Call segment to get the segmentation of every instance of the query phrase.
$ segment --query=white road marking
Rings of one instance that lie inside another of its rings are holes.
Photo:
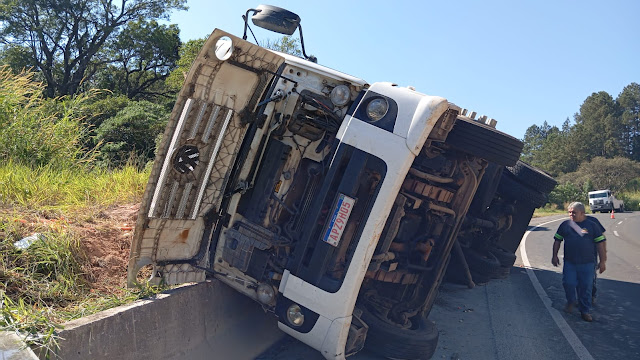
[[[584,346],[580,340],[567,323],[559,312],[559,311],[552,307],[552,302],[540,283],[531,267],[526,253],[525,246],[527,237],[531,231],[543,225],[562,220],[566,220],[566,218],[562,218],[543,223],[536,226],[533,229],[526,232],[521,242],[520,250],[522,258],[524,264],[528,275],[537,293],[556,324],[580,360],[595,360]]]
[[[619,237],[619,236],[618,232],[614,230],[613,232],[615,236]]]
[[[616,224],[619,225],[624,221],[621,221]]]

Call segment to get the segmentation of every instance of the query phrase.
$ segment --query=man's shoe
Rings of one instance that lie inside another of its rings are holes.
[[[593,321],[593,316],[592,318],[591,314],[587,313],[582,313],[581,316],[584,321],[591,322]]]
[[[575,305],[575,303],[567,303],[564,308],[564,311],[567,313],[572,313]]]

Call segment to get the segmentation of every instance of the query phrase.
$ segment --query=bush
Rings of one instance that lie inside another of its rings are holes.
[[[637,192],[626,192],[619,194],[619,198],[623,200],[624,202],[624,206],[626,210],[635,211],[636,211],[640,210],[640,192],[636,191]]]
[[[580,201],[588,205],[588,201],[587,192],[575,185],[571,183],[558,184],[554,189],[549,195],[549,203],[554,204],[560,208],[564,208],[566,204],[576,201]]]
[[[582,163],[576,172],[565,174],[559,178],[559,182],[570,182],[578,186],[583,186],[587,187],[589,191],[605,189],[609,189],[615,192],[625,189],[632,180],[640,176],[640,163],[623,157],[617,157],[609,159],[602,157],[594,157],[591,161]]]
[[[145,163],[153,159],[155,153],[157,136],[163,133],[169,118],[169,113],[160,105],[146,101],[130,102],[130,103],[113,117],[104,120],[96,132],[96,141],[101,144],[99,148],[100,157],[104,164],[110,167],[120,167],[131,162],[132,158],[143,167]]]
[[[76,167],[86,156],[81,143],[83,131],[81,109],[92,94],[73,97],[66,97],[55,99],[43,99],[42,94],[44,88],[42,84],[33,81],[34,74],[27,72],[13,74],[8,67],[4,66],[0,68],[0,160],[6,162],[10,161],[35,167],[45,165],[61,168]]]

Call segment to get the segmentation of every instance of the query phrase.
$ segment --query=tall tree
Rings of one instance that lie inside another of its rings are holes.
[[[164,81],[175,67],[179,57],[178,52],[180,46],[179,31],[177,25],[162,25],[155,21],[135,21],[127,24],[123,30],[117,36],[115,40],[106,45],[107,57],[113,59],[110,65],[98,71],[95,82],[92,87],[114,90],[115,94],[122,94],[131,99],[137,100],[142,99],[151,100],[159,96],[172,97],[176,93],[166,86]]]
[[[619,107],[612,97],[604,91],[600,91],[589,96],[580,107],[580,111],[575,116],[576,145],[579,147],[577,149],[583,158],[580,160],[589,160],[594,157],[599,156],[610,158],[625,154],[623,140],[624,129],[620,120]]]
[[[627,156],[633,160],[640,161],[640,84],[636,83],[632,83],[625,87],[616,100],[620,105],[622,113],[621,120],[626,129],[625,146],[628,154]]]
[[[60,95],[75,94],[79,89],[82,82],[94,74],[99,65],[109,61],[99,56],[101,49],[107,41],[112,40],[126,23],[142,19],[150,20],[167,19],[171,11],[177,9],[186,9],[186,0],[82,0],[78,1],[60,0],[0,0],[0,37],[4,43],[21,46],[28,48],[37,68],[42,74],[46,82],[46,95],[50,97]]]
[[[526,131],[523,140],[524,145],[521,158],[524,161],[533,165],[533,164],[538,162],[536,155],[539,151],[541,151],[544,145],[549,133],[552,129],[550,125],[545,121],[541,126],[535,125],[530,126]]]

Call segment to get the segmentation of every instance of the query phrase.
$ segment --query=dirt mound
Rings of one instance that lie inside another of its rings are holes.
[[[88,258],[86,273],[91,287],[97,291],[111,293],[116,292],[126,286],[127,263],[136,219],[140,204],[134,204],[113,206],[100,211],[88,221],[81,224],[70,224],[74,232],[81,237],[81,245]]]

